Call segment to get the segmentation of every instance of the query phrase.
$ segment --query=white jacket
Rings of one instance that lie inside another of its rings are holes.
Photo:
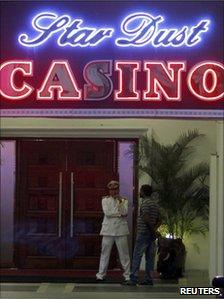
[[[123,197],[121,203],[120,201],[110,196],[107,196],[102,199],[102,206],[104,214],[104,218],[100,235],[109,236],[119,236],[128,235],[129,233],[128,225],[126,217],[128,213],[128,200],[124,198]]]

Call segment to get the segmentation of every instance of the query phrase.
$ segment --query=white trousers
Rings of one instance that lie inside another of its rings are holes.
[[[117,247],[121,264],[124,271],[123,275],[125,279],[125,280],[129,280],[130,272],[130,260],[128,244],[128,240],[127,235],[123,236],[103,236],[102,242],[101,253],[99,269],[99,272],[95,276],[99,279],[103,279],[106,275],[106,274],[108,267],[111,250],[114,243],[115,241]]]

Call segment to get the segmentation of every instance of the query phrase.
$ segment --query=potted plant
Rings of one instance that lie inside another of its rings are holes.
[[[168,145],[160,144],[153,135],[151,138],[145,136],[140,140],[138,165],[140,172],[148,174],[151,179],[153,188],[157,195],[161,207],[163,211],[164,223],[160,230],[163,236],[169,236],[169,238],[162,238],[159,242],[159,251],[158,270],[162,273],[162,277],[167,278],[171,276],[177,278],[182,276],[184,268],[186,252],[184,244],[184,238],[194,233],[205,234],[208,229],[208,220],[209,190],[206,184],[209,173],[209,167],[207,163],[202,162],[192,165],[191,160],[191,156],[195,149],[192,145],[193,141],[203,136],[196,129],[183,134],[173,143]]]

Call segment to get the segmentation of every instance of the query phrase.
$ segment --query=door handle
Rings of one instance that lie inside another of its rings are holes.
[[[71,172],[71,177],[70,188],[71,188],[70,192],[71,196],[70,201],[70,236],[72,239],[73,235],[73,220],[74,214],[73,216],[74,202],[74,174],[75,173]]]
[[[61,233],[62,217],[62,181],[63,177],[62,176],[62,172],[59,172],[59,207],[58,222],[58,237],[61,237]]]

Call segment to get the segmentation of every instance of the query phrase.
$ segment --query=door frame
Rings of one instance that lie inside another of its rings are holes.
[[[18,164],[18,150],[17,141],[23,139],[35,139],[39,138],[50,139],[82,139],[115,139],[118,141],[136,141],[137,145],[139,141],[139,138],[145,134],[151,135],[151,128],[145,127],[123,127],[119,127],[87,128],[75,128],[57,129],[56,127],[52,129],[40,128],[33,128],[29,127],[23,128],[3,128],[0,140],[12,140],[16,141],[16,164]],[[135,185],[133,197],[135,201],[133,201],[135,208],[133,215],[133,228],[132,241],[134,241],[136,232],[136,221],[138,202],[137,200],[138,196],[138,176],[135,171]],[[17,186],[15,193],[15,200],[14,219],[16,219],[18,211],[16,209],[17,197]],[[13,263],[7,266],[14,268],[13,275],[15,275],[15,266]],[[16,171],[16,179],[18,174]],[[15,228],[15,221],[14,226]],[[12,245],[15,246],[15,244]]]
[[[18,224],[20,215],[20,211],[18,203],[19,203],[19,182],[18,178],[20,175],[18,166],[20,157],[19,156],[19,148],[18,141],[25,140],[32,140],[43,139],[47,141],[53,141],[51,140],[59,141],[67,139],[65,140],[96,140],[109,139],[114,140],[116,141],[116,145],[117,147],[119,141],[125,142],[126,141],[130,141],[135,142],[138,147],[139,139],[137,138],[46,138],[24,137],[20,138],[16,137],[18,138],[13,138],[13,140],[16,140],[16,179],[15,198],[14,219],[14,238],[15,240],[16,232],[16,225]],[[138,199],[138,173],[136,173],[136,168],[134,168],[134,179],[133,202],[134,208],[132,226],[132,244],[134,244],[134,242],[136,234],[136,226],[137,216],[138,202],[137,197]],[[15,263],[15,260],[20,257],[17,256],[18,252],[15,248],[16,245],[14,241],[13,246],[14,248],[13,253],[14,251],[13,263]],[[116,155],[116,168],[118,168],[118,155]],[[133,252],[133,245],[131,249],[131,255]],[[8,140],[10,139],[8,138],[3,138]],[[72,271],[76,271],[74,268]]]

